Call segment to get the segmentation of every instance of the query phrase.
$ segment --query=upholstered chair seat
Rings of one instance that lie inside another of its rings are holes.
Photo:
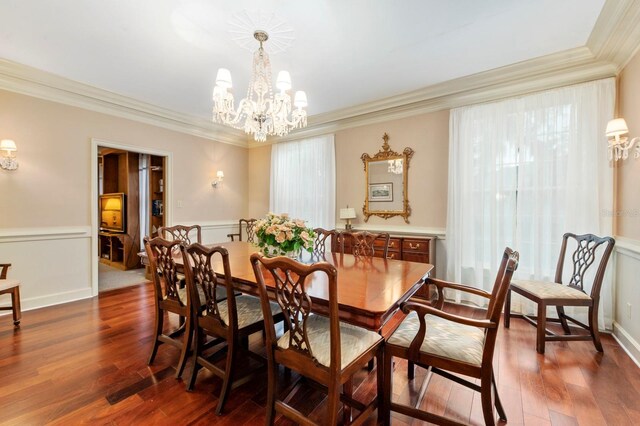
[[[580,290],[564,285],[553,282],[549,282],[529,280],[513,280],[511,284],[512,288],[516,287],[534,295],[541,299],[554,299],[558,298],[567,299],[582,299],[589,300],[590,296]]]
[[[350,364],[364,353],[379,343],[383,339],[379,334],[347,323],[340,322],[341,364],[341,368],[344,369]],[[330,344],[330,327],[329,318],[318,315],[310,315],[306,323],[308,340],[311,347],[311,351],[317,362],[324,366],[329,367],[331,351]],[[284,349],[289,348],[289,330],[277,341],[278,347]]]
[[[426,335],[420,347],[420,352],[431,355],[466,363],[477,366],[481,365],[485,342],[485,331],[481,328],[454,322],[434,315],[425,315]],[[408,348],[419,331],[420,325],[417,313],[412,311],[388,340],[389,344]]]
[[[235,297],[238,322],[238,328],[245,328],[252,324],[263,322],[264,318],[260,299],[257,297],[245,295]],[[222,321],[227,325],[229,325],[229,318],[228,303],[222,302],[218,304],[219,314]],[[274,302],[270,302],[271,308],[271,312],[275,315],[279,314],[281,311],[277,303]]]
[[[13,279],[3,279],[1,280],[0,281],[0,291],[7,290],[14,287],[19,287],[21,283],[17,280]]]

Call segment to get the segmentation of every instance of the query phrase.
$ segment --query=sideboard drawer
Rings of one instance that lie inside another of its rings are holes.
[[[402,250],[404,254],[417,253],[429,253],[429,240],[419,239],[410,239],[404,238],[402,246]]]
[[[404,252],[402,256],[402,259],[408,261],[422,263],[430,263],[429,253],[420,253]]]
[[[402,242],[400,238],[390,238],[388,247],[389,251],[400,251],[402,244]],[[377,244],[379,240],[379,245],[382,246],[384,241],[381,239],[375,241]]]

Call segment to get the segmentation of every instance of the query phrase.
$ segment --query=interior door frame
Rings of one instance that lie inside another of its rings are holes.
[[[99,261],[98,250],[98,233],[99,229],[98,218],[98,148],[101,147],[118,149],[136,153],[153,155],[164,157],[165,177],[164,187],[165,195],[164,217],[166,226],[172,225],[173,205],[172,199],[173,195],[172,181],[173,182],[172,172],[173,152],[167,151],[135,145],[130,145],[97,138],[91,138],[91,183],[91,195],[90,199],[91,203],[90,209],[91,213],[91,280],[92,296],[97,296],[99,292],[98,273],[98,265]]]

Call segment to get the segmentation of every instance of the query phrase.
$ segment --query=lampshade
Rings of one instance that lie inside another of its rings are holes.
[[[12,140],[6,139],[1,141],[0,142],[0,150],[9,152],[12,151],[17,151],[16,143]]]
[[[307,100],[306,93],[303,91],[296,91],[294,99],[294,105],[299,108],[303,108],[307,106],[308,105]]]
[[[352,219],[356,218],[355,208],[341,208],[340,211],[340,219]]]
[[[218,172],[217,170],[216,177],[220,179],[224,178],[224,172],[220,170]]]
[[[232,87],[232,83],[230,71],[229,70],[224,68],[220,68],[217,73],[216,80],[216,85],[227,89]]]
[[[276,83],[276,87],[282,91],[290,90],[292,86],[291,82],[291,78],[289,72],[287,71],[280,71],[277,77]]]
[[[609,121],[606,128],[606,137],[613,137],[629,133],[628,132],[628,127],[625,120],[622,118],[618,118]]]
[[[118,198],[109,198],[105,204],[104,209],[106,211],[117,211],[121,210],[121,200]]]

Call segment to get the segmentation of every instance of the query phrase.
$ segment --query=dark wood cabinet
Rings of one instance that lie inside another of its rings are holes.
[[[164,157],[151,155],[149,159],[149,205],[148,209],[149,213],[149,231],[151,238],[158,236],[158,229],[165,224],[164,218],[165,200],[165,190]]]

